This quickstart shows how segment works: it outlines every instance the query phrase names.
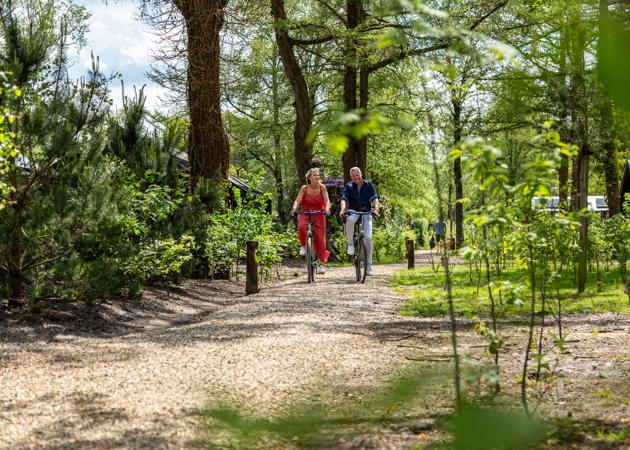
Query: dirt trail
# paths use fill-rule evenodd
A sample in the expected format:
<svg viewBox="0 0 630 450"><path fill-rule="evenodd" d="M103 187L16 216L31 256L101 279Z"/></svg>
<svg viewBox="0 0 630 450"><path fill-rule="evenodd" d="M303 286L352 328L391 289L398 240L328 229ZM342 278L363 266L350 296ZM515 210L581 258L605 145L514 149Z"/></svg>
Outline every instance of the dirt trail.
<svg viewBox="0 0 630 450"><path fill-rule="evenodd" d="M190 282L175 289L149 288L142 302L105 304L91 309L84 305L66 305L46 313L38 323L24 324L5 314L0 322L0 449L188 449L198 433L200 408L227 403L255 414L276 415L294 403L311 399L316 388L323 399L359 396L373 389L379 382L408 368L409 364L425 364L451 353L446 319L402 317L399 313L404 297L388 288L392 274L407 264L375 265L376 274L363 285L353 282L353 267L331 268L313 284L307 284L305 271L299 266L285 269L286 281L264 286L259 294L244 296L244 282ZM626 316L575 317L564 323L572 337L568 354L561 356L560 372L568 377L559 381L551 399L562 405L563 411L616 423L629 424L630 322ZM426 425L450 408L450 389L442 390L422 400L411 418L364 433L339 444L337 448L404 449L427 445L433 438ZM503 373L506 391L515 390L514 378L520 368L522 330L514 330L507 338ZM471 323L461 319L460 344L467 363L477 364L485 360L483 340L471 331ZM426 252L418 252L417 265L426 262Z"/></svg>

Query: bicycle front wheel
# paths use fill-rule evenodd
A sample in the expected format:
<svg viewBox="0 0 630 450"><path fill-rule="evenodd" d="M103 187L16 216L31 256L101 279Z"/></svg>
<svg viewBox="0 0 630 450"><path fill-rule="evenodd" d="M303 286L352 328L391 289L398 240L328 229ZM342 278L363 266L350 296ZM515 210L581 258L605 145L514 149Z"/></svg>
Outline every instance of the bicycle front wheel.
<svg viewBox="0 0 630 450"><path fill-rule="evenodd" d="M314 250L313 240L313 236L308 236L306 244L306 266L308 279L308 283L314 282L315 272L315 266L314 262L316 258Z"/></svg>
<svg viewBox="0 0 630 450"><path fill-rule="evenodd" d="M364 283L366 278L368 261L367 260L367 249L364 237L360 237L355 250L355 260L356 278L357 282Z"/></svg>

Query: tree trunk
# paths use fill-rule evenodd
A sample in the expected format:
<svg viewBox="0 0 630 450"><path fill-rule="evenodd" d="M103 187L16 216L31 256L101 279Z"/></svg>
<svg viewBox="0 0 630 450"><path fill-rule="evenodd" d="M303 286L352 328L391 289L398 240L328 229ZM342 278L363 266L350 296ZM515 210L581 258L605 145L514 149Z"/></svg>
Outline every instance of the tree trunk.
<svg viewBox="0 0 630 450"><path fill-rule="evenodd" d="M571 29L576 33L572 41L572 71L571 77L572 93L572 119L574 124L577 140L580 144L580 151L577 158L574 174L575 188L575 195L573 201L575 209L583 209L587 207L588 193L589 158L591 151L589 132L589 114L588 89L585 74L585 61L586 35L584 29L579 22L572 24ZM586 284L588 253L588 232L589 224L588 217L585 215L580 217L580 252L578 264L578 292L583 292Z"/></svg>
<svg viewBox="0 0 630 450"><path fill-rule="evenodd" d="M567 103L570 103L570 87L566 84L567 63L569 56L568 38L566 30L562 29L560 34L559 43L560 54L559 61L559 76L553 81L551 95L556 99L558 107L558 117L560 138L564 142L571 142L571 137ZM567 210L569 206L569 192L572 187L569 184L569 166L571 161L567 155L561 154L560 159L560 165L558 171L559 187L559 207L563 210Z"/></svg>
<svg viewBox="0 0 630 450"><path fill-rule="evenodd" d="M274 67L272 73L272 83L273 113L273 128L272 132L273 140L273 172L276 189L276 197L278 216L281 223L286 225L288 221L287 211L290 209L289 199L285 198L283 163L285 160L285 153L283 150L281 135L279 131L280 123L280 108L279 91L281 80L278 58L274 58Z"/></svg>
<svg viewBox="0 0 630 450"><path fill-rule="evenodd" d="M463 198L463 186L462 173L461 158L457 157L453 162L453 171L455 190L455 226L456 230L455 241L455 248L460 248L463 246L464 236L463 221L464 223L463 210L463 205L461 201ZM461 141L462 137L461 114L461 103L455 98L452 99L453 109L453 142L456 146Z"/></svg>
<svg viewBox="0 0 630 450"><path fill-rule="evenodd" d="M219 35L224 22L224 10L227 0L174 0L174 4L182 14L186 23L188 59L188 104L190 119L188 149L191 174L191 190L195 190L198 181L202 178L213 178L217 176L227 179L230 152L228 139L224 130L221 113L220 90L220 44Z"/></svg>
<svg viewBox="0 0 630 450"><path fill-rule="evenodd" d="M360 47L357 38L347 40L345 52L344 87L344 106L346 111L357 110L357 95L359 99L359 108L362 114L367 110L368 96L368 70L361 65ZM349 147L342 157L344 179L347 183L350 179L349 172L352 167L359 167L364 174L366 169L367 137L359 138L350 137ZM365 14L361 0L347 0L346 5L347 20L346 29L352 37L356 28L364 20ZM359 79L359 89L357 89L357 75Z"/></svg>
<svg viewBox="0 0 630 450"><path fill-rule="evenodd" d="M578 266L578 292L584 292L586 283L587 273L588 251L588 242L589 220L587 215L580 216L580 254ZM585 147L580 153L578 157L578 171L579 189L578 187L579 209L587 208L588 184L589 160L589 151Z"/></svg>
<svg viewBox="0 0 630 450"><path fill-rule="evenodd" d="M362 66L359 72L359 108L363 111L367 111L368 107L369 91L369 73L367 68ZM363 167L367 172L367 136L364 136L359 140L357 153L358 153L356 164L359 167ZM369 177L373 179L373 176Z"/></svg>
<svg viewBox="0 0 630 450"><path fill-rule="evenodd" d="M357 70L356 61L357 55L355 41L346 43L345 58L346 63L344 71L344 107L346 111L353 111L357 109ZM349 172L351 168L356 166L360 168L364 174L366 167L358 166L358 160L359 142L355 137L349 136L349 142L348 147L342 156L343 170L344 179L347 183L350 179ZM356 21L353 22L352 18L356 19L356 16L351 14L353 0L348 0L348 21L347 25L348 29L356 27Z"/></svg>
<svg viewBox="0 0 630 450"><path fill-rule="evenodd" d="M603 171L605 176L607 203L610 216L618 214L622 211L622 207L620 197L620 184L621 174L615 156L615 146L613 141L605 141L602 145L602 153L599 158L602 158ZM603 126L600 130L604 133L606 133Z"/></svg>
<svg viewBox="0 0 630 450"><path fill-rule="evenodd" d="M10 240L10 245L8 255L8 269L9 283L11 291L10 295L12 299L19 299L22 297L24 284L23 281L23 269L22 265L24 256L22 245L23 238L22 221L22 196L15 191L10 194L12 217L12 224Z"/></svg>
<svg viewBox="0 0 630 450"><path fill-rule="evenodd" d="M307 143L307 137L312 126L314 110L309 94L308 86L294 52L292 42L285 25L287 18L283 0L271 0L271 11L274 21L274 29L280 57L282 61L285 73L293 90L295 100L296 122L294 132L294 151L297 180L302 180L309 168L312 160L312 144Z"/></svg>

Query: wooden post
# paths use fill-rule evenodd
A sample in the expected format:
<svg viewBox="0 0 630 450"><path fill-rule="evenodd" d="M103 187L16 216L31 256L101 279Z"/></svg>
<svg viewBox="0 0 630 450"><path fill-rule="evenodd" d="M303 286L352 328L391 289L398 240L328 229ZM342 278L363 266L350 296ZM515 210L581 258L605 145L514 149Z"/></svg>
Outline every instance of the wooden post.
<svg viewBox="0 0 630 450"><path fill-rule="evenodd" d="M258 241L248 240L247 243L247 257L246 280L246 295L254 294L259 292L258 279L258 266L256 258L256 250L258 247Z"/></svg>
<svg viewBox="0 0 630 450"><path fill-rule="evenodd" d="M415 256L414 241L411 239L407 239L406 241L407 257L408 265L408 269L413 269L415 266Z"/></svg>

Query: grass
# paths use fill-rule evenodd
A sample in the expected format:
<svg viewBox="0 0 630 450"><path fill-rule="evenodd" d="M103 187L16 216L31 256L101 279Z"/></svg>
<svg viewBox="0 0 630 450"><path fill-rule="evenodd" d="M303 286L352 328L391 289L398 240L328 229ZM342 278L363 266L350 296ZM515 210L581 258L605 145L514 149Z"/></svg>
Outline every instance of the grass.
<svg viewBox="0 0 630 450"><path fill-rule="evenodd" d="M630 301L625 293L617 271L600 272L600 280L596 281L594 272L589 273L586 289L583 293L578 293L572 275L565 273L558 277L553 289L544 294L554 309L560 301L563 313L601 313L630 314ZM393 286L397 291L406 293L409 297L403 311L405 314L431 317L447 315L448 311L447 294L443 266L435 270L431 267L422 267L400 271L393 278ZM461 316L470 317L477 316L486 317L490 315L491 302L486 283L475 273L471 273L469 265L452 265L451 269L453 300L456 313ZM506 282L524 287L517 297L523 302L510 305L506 293L502 298L497 290L493 294L495 305L499 307L497 312L500 317L517 317L530 311L531 291L528 280L528 275L524 270L506 269L498 280L495 275L493 282L497 285ZM542 294L537 287L536 300L539 310L541 304Z"/></svg>

